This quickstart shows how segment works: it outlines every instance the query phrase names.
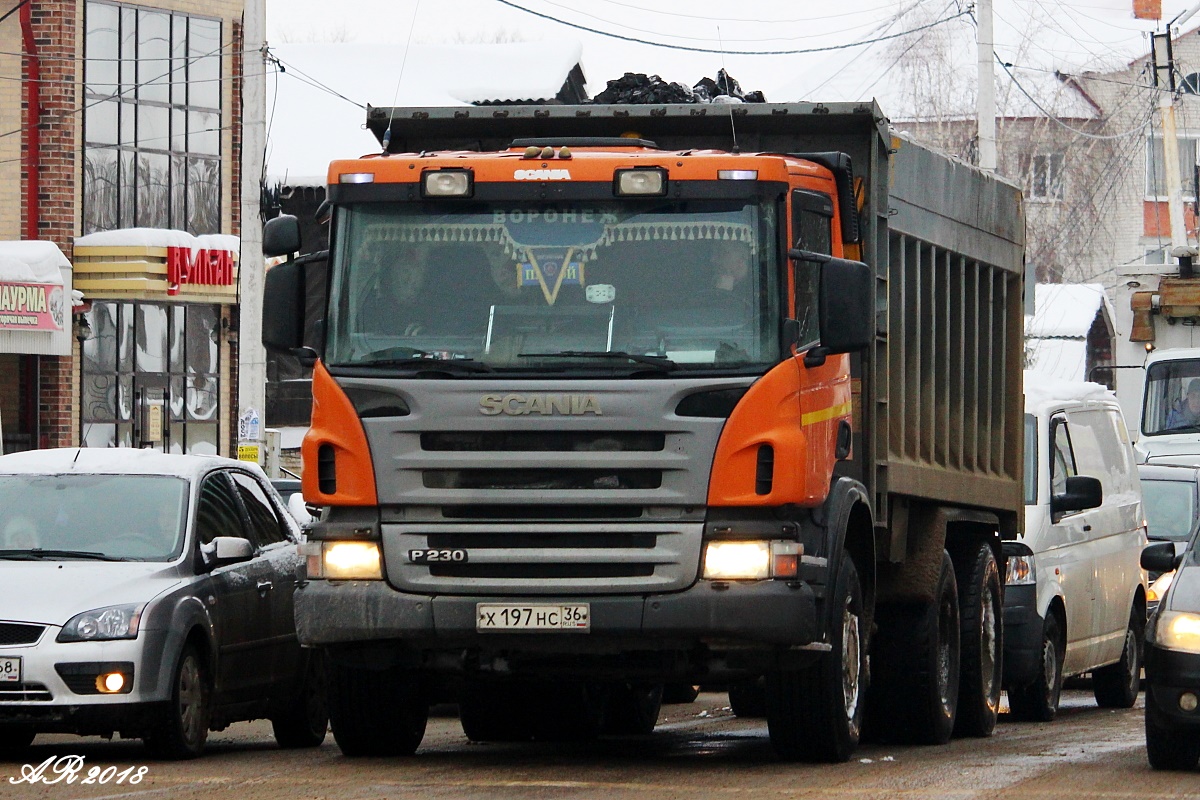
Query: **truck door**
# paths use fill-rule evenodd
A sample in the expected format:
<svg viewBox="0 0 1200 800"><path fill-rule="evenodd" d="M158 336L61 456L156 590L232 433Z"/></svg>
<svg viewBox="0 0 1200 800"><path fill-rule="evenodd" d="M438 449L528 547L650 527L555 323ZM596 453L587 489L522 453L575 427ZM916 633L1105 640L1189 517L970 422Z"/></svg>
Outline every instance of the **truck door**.
<svg viewBox="0 0 1200 800"><path fill-rule="evenodd" d="M1095 560L1089 545L1090 532L1095 519L1088 519L1088 512L1070 512L1053 516L1044 548L1037 555L1038 571L1045 570L1046 577L1060 586L1065 607L1067 624L1064 673L1086 669L1095 622L1093 613L1095 574ZM1050 466L1051 496L1065 492L1065 478L1079 474L1068 421L1065 415L1056 415L1050 422Z"/></svg>

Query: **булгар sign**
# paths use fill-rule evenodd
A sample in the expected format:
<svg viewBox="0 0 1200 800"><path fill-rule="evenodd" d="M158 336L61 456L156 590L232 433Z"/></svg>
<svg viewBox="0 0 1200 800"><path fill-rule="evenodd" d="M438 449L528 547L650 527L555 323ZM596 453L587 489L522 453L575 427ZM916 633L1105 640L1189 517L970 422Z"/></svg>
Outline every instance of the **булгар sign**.
<svg viewBox="0 0 1200 800"><path fill-rule="evenodd" d="M28 283L0 283L0 330L62 331L65 323L66 307L63 286L56 284Z"/></svg>

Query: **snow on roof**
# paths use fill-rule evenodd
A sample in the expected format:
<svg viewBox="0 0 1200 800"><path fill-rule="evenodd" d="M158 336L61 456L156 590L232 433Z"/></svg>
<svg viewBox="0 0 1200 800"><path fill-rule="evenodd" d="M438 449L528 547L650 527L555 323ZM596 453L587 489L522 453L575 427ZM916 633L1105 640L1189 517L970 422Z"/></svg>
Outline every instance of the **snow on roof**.
<svg viewBox="0 0 1200 800"><path fill-rule="evenodd" d="M56 244L48 241L0 241L0 281L16 283L41 283L62 285L63 280L61 269L71 269L71 264Z"/></svg>
<svg viewBox="0 0 1200 800"><path fill-rule="evenodd" d="M76 247L189 247L193 252L201 249L240 252L240 237L227 234L211 234L196 236L184 231L149 228L129 228L98 232L76 238L74 243Z"/></svg>
<svg viewBox="0 0 1200 800"><path fill-rule="evenodd" d="M1085 339L1066 339L1046 338L1027 340L1026 345L1028 353L1028 366L1042 373L1048 374L1062 380L1081 380L1086 377L1087 361L1087 345Z"/></svg>
<svg viewBox="0 0 1200 800"><path fill-rule="evenodd" d="M1104 386L1096 383L1076 380L1067 380L1035 370L1025 370L1024 378L1025 409L1027 413L1034 413L1043 405L1051 402L1111 399L1115 400L1115 394Z"/></svg>
<svg viewBox="0 0 1200 800"><path fill-rule="evenodd" d="M455 106L481 102L542 101L554 98L581 57L582 44L570 38L566 40L501 44L445 46L413 45L406 59L403 44L332 43L271 45L285 72L277 76L278 92L268 92L268 132L267 169L268 182L286 185L325 185L329 162L380 151L377 140L365 128L366 106ZM311 85L305 78L324 84L327 90Z"/></svg>
<svg viewBox="0 0 1200 800"><path fill-rule="evenodd" d="M1037 284L1035 291L1035 314L1026 321L1025 332L1026 337L1049 338L1085 338L1101 308L1105 309L1109 320L1115 318L1111 303L1102 284Z"/></svg>
<svg viewBox="0 0 1200 800"><path fill-rule="evenodd" d="M167 454L156 451L127 448L52 448L22 452L0 456L0 474L66 474L71 473L171 475L189 479L193 479L218 466L240 466L254 471L260 469L258 465L217 456Z"/></svg>

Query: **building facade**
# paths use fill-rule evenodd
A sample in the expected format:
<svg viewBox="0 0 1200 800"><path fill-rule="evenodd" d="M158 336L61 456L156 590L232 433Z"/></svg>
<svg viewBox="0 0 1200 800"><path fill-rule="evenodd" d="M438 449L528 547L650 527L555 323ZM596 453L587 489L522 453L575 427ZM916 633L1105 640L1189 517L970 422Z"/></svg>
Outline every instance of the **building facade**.
<svg viewBox="0 0 1200 800"><path fill-rule="evenodd" d="M37 240L55 244L68 261L73 299L65 347L55 351L34 345L0 321L0 425L5 451L70 445L151 447L176 452L231 453L236 432L237 235L240 230L240 140L243 1L239 0L156 0L144 3L107 0L29 0L0 24L0 71L22 78L0 84L0 193L0 243Z"/></svg>

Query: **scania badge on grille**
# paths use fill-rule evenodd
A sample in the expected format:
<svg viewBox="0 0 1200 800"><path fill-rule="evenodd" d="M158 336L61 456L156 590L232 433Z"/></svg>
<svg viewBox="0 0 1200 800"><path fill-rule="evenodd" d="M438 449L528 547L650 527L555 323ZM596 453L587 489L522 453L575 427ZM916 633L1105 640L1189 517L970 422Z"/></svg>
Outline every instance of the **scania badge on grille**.
<svg viewBox="0 0 1200 800"><path fill-rule="evenodd" d="M503 414L511 416L520 416L532 414L549 415L555 414L580 416L588 414L599 416L604 415L597 400L594 395L574 394L490 394L482 396L479 402L480 413L490 416Z"/></svg>

